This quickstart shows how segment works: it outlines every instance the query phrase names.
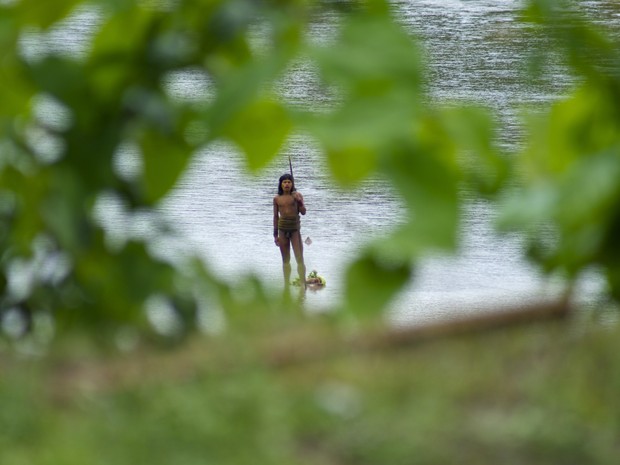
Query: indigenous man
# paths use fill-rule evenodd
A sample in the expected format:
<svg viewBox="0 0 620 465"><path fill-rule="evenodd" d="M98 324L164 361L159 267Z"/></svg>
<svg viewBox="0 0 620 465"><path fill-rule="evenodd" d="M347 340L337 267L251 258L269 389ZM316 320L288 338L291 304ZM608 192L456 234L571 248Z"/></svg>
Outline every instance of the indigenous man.
<svg viewBox="0 0 620 465"><path fill-rule="evenodd" d="M305 286L305 276L306 270L303 255L303 244L301 239L299 214L306 215L306 209L302 194L296 191L292 175L288 174L284 174L279 178L278 189L278 193L273 200L273 228L275 245L279 246L283 262L283 269L285 285L288 287L290 283L291 267L290 260L290 246L292 246L296 261L300 282Z"/></svg>

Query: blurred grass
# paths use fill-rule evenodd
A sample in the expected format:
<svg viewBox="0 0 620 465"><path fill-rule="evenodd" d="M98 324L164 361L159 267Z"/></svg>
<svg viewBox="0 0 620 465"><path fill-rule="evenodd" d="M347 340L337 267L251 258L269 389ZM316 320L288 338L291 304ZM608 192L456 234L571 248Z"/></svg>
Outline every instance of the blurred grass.
<svg viewBox="0 0 620 465"><path fill-rule="evenodd" d="M365 350L347 342L342 330L317 319L299 324L263 324L259 331L232 332L218 337L197 338L174 349L139 348L128 354L104 354L75 342L55 350L41 359L25 359L4 350L0 363L0 461L1 465L102 464L259 464L263 465L398 464L616 464L620 453L620 327L569 319L464 335L400 347ZM279 363L278 352L304 353L303 347L330 347L338 340L343 342L337 352L323 351L315 358L301 357L298 362Z"/></svg>

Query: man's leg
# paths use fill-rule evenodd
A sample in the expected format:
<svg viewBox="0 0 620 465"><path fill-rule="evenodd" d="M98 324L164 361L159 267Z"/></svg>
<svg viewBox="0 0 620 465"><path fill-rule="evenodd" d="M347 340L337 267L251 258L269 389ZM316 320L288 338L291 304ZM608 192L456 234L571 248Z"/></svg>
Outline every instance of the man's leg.
<svg viewBox="0 0 620 465"><path fill-rule="evenodd" d="M283 271L285 286L289 287L290 281L291 270L290 259L290 239L283 232L279 232L279 236L278 237L280 248L283 264Z"/></svg>
<svg viewBox="0 0 620 465"><path fill-rule="evenodd" d="M301 239L301 235L299 229L292 234L291 238L291 242L293 249L297 265L297 270L299 275L300 281L305 287L306 273L306 269L304 261L303 252L303 243Z"/></svg>

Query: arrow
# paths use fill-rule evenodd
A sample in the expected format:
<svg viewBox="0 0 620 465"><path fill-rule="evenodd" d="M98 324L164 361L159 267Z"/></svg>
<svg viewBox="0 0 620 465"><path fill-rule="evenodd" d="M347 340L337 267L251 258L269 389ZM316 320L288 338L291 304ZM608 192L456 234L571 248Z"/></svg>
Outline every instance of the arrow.
<svg viewBox="0 0 620 465"><path fill-rule="evenodd" d="M289 165L291 177L293 178L293 182L294 182L294 178L293 173L292 164L290 154L288 157L289 161Z"/></svg>

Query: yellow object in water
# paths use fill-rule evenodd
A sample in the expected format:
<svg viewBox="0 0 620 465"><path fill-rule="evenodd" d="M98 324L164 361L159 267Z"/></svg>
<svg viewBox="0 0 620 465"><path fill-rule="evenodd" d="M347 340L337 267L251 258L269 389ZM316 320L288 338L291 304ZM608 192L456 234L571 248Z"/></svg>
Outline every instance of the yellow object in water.
<svg viewBox="0 0 620 465"><path fill-rule="evenodd" d="M306 285L316 289L317 288L323 288L326 284L326 280L322 276L318 275L317 271L313 269L313 271L309 273L305 281ZM300 280L301 279L297 278L290 283L295 286L300 286Z"/></svg>

